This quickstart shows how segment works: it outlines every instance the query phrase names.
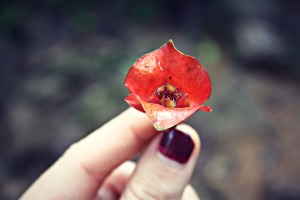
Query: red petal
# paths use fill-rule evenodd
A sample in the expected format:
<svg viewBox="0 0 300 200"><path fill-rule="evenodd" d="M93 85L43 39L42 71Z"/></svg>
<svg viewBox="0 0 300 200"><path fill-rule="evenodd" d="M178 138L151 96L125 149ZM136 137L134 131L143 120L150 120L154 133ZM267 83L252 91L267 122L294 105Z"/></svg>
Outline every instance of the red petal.
<svg viewBox="0 0 300 200"><path fill-rule="evenodd" d="M211 112L211 107L202 105L210 96L212 87L209 75L199 62L193 57L184 54L178 51L174 46L171 40L159 49L145 55L138 59L130 69L125 80L125 85L131 94L125 99L127 103L138 110L145 112L149 117L157 130L164 130L174 126L187 118L199 109L206 112ZM154 103L156 95L154 96L156 89L160 87L167 83L168 83L189 96L187 101L191 104L187 107L181 108L180 107L174 108L165 107L159 104ZM156 103L160 103L158 99ZM149 103L150 100L153 103Z"/></svg>
<svg viewBox="0 0 300 200"><path fill-rule="evenodd" d="M129 105L142 112L145 112L141 103L138 97L134 94L132 94L128 95L125 99L125 100Z"/></svg>
<svg viewBox="0 0 300 200"><path fill-rule="evenodd" d="M212 110L211 106L207 106L203 105L198 108L199 112L200 110L206 112L212 112Z"/></svg>
<svg viewBox="0 0 300 200"><path fill-rule="evenodd" d="M181 90L188 94L188 96L191 106L201 105L210 97L211 91L211 84L209 76L205 69L202 66L195 58L184 54L175 49L172 41L170 41L159 49L145 55L138 59L130 69L125 80L125 85L131 93L136 93L143 101L148 101L152 93L160 86L166 83L170 83Z"/></svg>
<svg viewBox="0 0 300 200"><path fill-rule="evenodd" d="M126 99L127 102L128 97L134 101L130 101L131 105L135 105L139 104L135 101L140 101L139 105L141 105L143 109L143 112L147 112L146 113L150 119L154 127L159 131L167 129L172 127L188 118L190 116L200 108L205 106L197 106L181 108L169 108L162 106L158 104L150 103L148 103L140 99L137 95L131 93Z"/></svg>

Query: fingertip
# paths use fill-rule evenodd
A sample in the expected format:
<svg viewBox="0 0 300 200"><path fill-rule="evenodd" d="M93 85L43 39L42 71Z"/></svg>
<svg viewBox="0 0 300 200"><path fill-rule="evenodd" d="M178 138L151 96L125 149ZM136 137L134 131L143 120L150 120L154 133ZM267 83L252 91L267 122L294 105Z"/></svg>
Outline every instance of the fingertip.
<svg viewBox="0 0 300 200"><path fill-rule="evenodd" d="M150 122L148 123L151 124L149 119L145 113L136 109L132 107L130 107L126 109L122 114L129 115L133 117L137 117L139 118L146 119Z"/></svg>
<svg viewBox="0 0 300 200"><path fill-rule="evenodd" d="M101 186L101 187L98 191L96 200L104 200L108 199L109 200L114 199L118 199L118 198L123 191L126 185L136 166L135 162L130 161L126 161L113 171L106 179Z"/></svg>
<svg viewBox="0 0 300 200"><path fill-rule="evenodd" d="M182 196L182 200L200 200L200 199L196 191L191 185L187 185L184 191Z"/></svg>

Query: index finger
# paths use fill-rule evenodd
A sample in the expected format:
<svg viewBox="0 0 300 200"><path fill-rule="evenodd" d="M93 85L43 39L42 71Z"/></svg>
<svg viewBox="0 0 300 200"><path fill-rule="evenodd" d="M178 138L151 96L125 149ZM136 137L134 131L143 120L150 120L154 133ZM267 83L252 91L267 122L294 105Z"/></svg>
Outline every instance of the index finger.
<svg viewBox="0 0 300 200"><path fill-rule="evenodd" d="M103 126L70 147L63 156L36 181L22 197L22 199L89 199L93 198L99 187L104 179L113 169L126 160L131 159L141 148L147 142L156 135L156 131L153 127L148 117L144 114L131 108L129 108L118 116L107 123Z"/></svg>
<svg viewBox="0 0 300 200"><path fill-rule="evenodd" d="M100 128L96 130L73 147L78 154L79 152L81 161L92 175L94 175L98 180L106 176L109 172L124 161L132 158L139 150L147 142L157 134L148 117L144 114L132 108L129 108L118 116L110 121Z"/></svg>

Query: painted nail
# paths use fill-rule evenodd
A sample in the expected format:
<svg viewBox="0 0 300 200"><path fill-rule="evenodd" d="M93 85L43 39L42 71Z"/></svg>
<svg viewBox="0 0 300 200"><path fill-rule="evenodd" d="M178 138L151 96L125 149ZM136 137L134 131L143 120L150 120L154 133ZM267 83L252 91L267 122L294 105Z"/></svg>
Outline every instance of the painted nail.
<svg viewBox="0 0 300 200"><path fill-rule="evenodd" d="M189 135L184 133L181 131L175 129L171 129L164 132L158 148L159 152L163 154L165 156L181 164L182 164L186 163L191 155L195 145L193 141Z"/></svg>

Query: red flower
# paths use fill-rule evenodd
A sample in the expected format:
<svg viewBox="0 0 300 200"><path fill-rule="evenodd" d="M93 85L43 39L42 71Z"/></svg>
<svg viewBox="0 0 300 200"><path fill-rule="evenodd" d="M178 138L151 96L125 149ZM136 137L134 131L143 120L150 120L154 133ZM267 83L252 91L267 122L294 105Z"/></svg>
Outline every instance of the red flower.
<svg viewBox="0 0 300 200"><path fill-rule="evenodd" d="M208 73L195 58L184 54L178 51L174 46L172 40L171 40L159 49L149 53L139 58L130 69L125 80L125 85L130 93L125 99L128 104L140 111L145 112L149 117L157 130L164 130L174 126L187 118L199 109L206 112L211 112L211 107L202 105L210 96L212 87Z"/></svg>

